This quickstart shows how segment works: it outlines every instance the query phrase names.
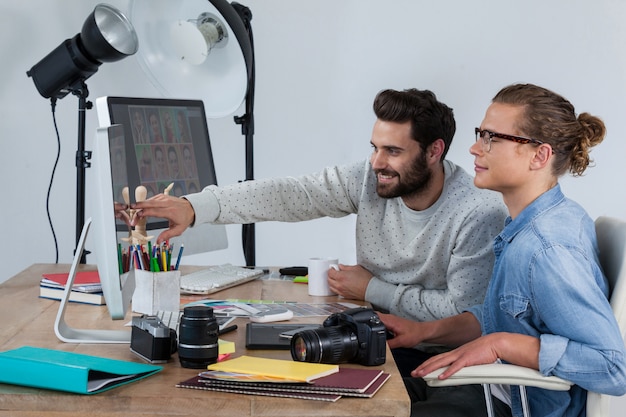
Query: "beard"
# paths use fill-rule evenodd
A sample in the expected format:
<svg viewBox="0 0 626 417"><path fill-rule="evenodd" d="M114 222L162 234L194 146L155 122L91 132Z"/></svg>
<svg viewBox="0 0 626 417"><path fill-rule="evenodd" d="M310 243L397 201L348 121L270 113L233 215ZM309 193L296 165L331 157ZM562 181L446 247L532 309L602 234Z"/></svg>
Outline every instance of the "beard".
<svg viewBox="0 0 626 417"><path fill-rule="evenodd" d="M414 194L419 194L428 187L432 177L432 173L428 166L425 154L420 152L408 169L403 173L387 170L378 170L374 172L377 174L377 185L376 190L378 195L383 198L391 198L402 197ZM378 180L378 174L397 177L400 181L395 184L381 184Z"/></svg>

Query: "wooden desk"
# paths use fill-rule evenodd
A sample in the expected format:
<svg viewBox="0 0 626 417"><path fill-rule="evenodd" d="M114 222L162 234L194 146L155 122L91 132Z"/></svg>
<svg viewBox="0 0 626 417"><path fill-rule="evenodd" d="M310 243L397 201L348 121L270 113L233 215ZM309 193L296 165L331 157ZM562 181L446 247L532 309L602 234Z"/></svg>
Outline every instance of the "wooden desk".
<svg viewBox="0 0 626 417"><path fill-rule="evenodd" d="M392 376L372 399L343 398L335 403L215 392L176 388L175 384L196 375L197 370L181 368L176 354L164 367L163 371L146 379L99 394L86 396L0 384L0 416L15 417L104 416L223 416L227 417L256 416L410 416L409 399L392 357L388 350L386 364L380 367ZM53 325L60 302L38 298L40 277L45 272L68 272L70 265L35 264L0 285L0 350L4 351L26 345L69 351L123 360L142 362L139 358L131 353L127 344L69 344L59 341L54 334ZM277 280L257 280L250 283L220 292L215 298L233 298L290 300L314 303L334 301L337 297L309 297L305 286ZM105 307L70 303L66 311L66 320L70 326L84 328L100 328L121 329L130 319L130 313L126 320L111 320ZM226 340L235 341L237 348L236 356L244 354L286 359L290 359L289 351L245 351L245 319L238 319L239 330L223 336Z"/></svg>

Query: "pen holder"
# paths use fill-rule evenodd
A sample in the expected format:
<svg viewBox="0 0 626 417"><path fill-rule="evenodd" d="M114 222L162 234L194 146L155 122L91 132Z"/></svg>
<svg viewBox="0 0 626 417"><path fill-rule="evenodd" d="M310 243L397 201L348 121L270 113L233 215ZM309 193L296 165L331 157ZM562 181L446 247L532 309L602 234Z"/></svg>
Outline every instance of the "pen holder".
<svg viewBox="0 0 626 417"><path fill-rule="evenodd" d="M179 270L160 272L153 272L135 269L135 290L132 299L132 310L137 313L154 315L159 311L178 311L180 308L180 279L181 275Z"/></svg>

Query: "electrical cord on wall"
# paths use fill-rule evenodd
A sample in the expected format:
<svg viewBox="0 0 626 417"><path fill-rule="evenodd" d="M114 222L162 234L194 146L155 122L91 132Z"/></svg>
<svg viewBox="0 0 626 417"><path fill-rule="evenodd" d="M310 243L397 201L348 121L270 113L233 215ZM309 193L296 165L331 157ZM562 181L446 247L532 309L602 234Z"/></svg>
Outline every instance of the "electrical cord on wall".
<svg viewBox="0 0 626 417"><path fill-rule="evenodd" d="M57 140L57 153L55 161L51 175L46 200L46 210L51 230L53 237L55 248L55 264L58 264L59 260L59 255L58 244L54 228L51 217L49 205L50 199L51 190L53 183L56 170L60 157L61 148L60 137L56 120L56 116L55 111L57 98L51 98L51 107L53 122L56 134Z"/></svg>

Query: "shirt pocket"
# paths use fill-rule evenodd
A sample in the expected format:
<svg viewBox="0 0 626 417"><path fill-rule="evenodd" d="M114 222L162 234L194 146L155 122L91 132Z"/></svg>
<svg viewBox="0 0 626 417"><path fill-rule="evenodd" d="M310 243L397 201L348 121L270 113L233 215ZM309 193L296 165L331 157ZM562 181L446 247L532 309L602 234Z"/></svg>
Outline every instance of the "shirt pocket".
<svg viewBox="0 0 626 417"><path fill-rule="evenodd" d="M519 319L530 316L532 314L531 309L530 298L517 294L505 294L500 296L499 305L501 311L515 319Z"/></svg>

